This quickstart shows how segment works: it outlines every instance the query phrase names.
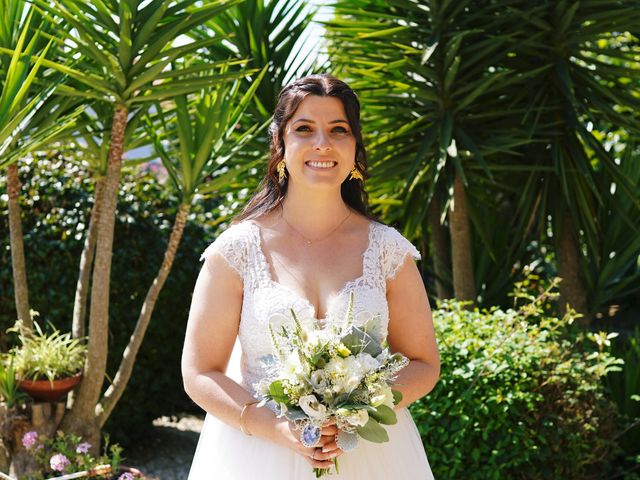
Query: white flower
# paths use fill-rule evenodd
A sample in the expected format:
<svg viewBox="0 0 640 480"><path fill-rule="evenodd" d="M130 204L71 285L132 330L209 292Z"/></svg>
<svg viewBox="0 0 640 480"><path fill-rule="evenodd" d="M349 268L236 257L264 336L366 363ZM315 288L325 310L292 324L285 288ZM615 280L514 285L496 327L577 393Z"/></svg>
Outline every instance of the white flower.
<svg viewBox="0 0 640 480"><path fill-rule="evenodd" d="M282 366L282 377L292 382L298 383L299 379L308 375L309 366L302 362L301 361L298 352L294 351L289 355L286 358Z"/></svg>
<svg viewBox="0 0 640 480"><path fill-rule="evenodd" d="M315 395L307 395L301 397L298 403L300 407L310 418L315 419L325 419L327 411L325 406L318 401Z"/></svg>
<svg viewBox="0 0 640 480"><path fill-rule="evenodd" d="M362 352L356 356L356 359L360 365L360 367L364 374L366 374L379 368L380 364L377 360L368 353Z"/></svg>
<svg viewBox="0 0 640 480"><path fill-rule="evenodd" d="M381 405L385 405L393 409L394 405L394 400L392 390L390 387L384 387L377 391L371 398L371 406L377 407Z"/></svg>
<svg viewBox="0 0 640 480"><path fill-rule="evenodd" d="M325 368L326 374L329 378L333 387L333 392L350 393L359 386L365 373L362 367L355 357L350 356L345 358L338 357L332 358Z"/></svg>
<svg viewBox="0 0 640 480"><path fill-rule="evenodd" d="M341 408L336 411L336 414L343 418L346 422L353 426L360 426L362 427L366 425L369 419L368 411L364 409L352 410Z"/></svg>
<svg viewBox="0 0 640 480"><path fill-rule="evenodd" d="M329 384L325 371L322 369L320 369L315 371L311 374L310 381L312 387L317 393L324 392L328 388Z"/></svg>

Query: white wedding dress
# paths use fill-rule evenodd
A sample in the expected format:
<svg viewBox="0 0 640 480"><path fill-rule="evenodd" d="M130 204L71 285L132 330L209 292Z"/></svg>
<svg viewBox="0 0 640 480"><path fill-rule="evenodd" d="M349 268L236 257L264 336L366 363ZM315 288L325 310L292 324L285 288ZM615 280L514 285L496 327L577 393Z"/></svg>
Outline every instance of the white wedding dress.
<svg viewBox="0 0 640 480"><path fill-rule="evenodd" d="M202 260L217 251L242 278L244 283L244 294L238 338L227 374L254 395L254 386L263 376L260 358L272 352L268 324L269 317L277 313L288 316L291 307L302 317L316 318L314 306L291 289L273 280L266 258L262 251L260 229L258 225L250 221L243 221L228 228L203 253ZM291 450L255 436L249 436L207 414L189 474L189 480L314 480L315 476L310 465L303 457ZM426 480L433 477L419 433L407 409L397 410L398 424L385 427L389 435L389 442L378 444L361 439L356 449L338 457L340 473L325 478L342 480ZM343 318L351 290L355 293L354 309L356 314L363 311L380 314L385 332L388 324L388 308L386 300L386 281L394 276L407 255L419 258L417 249L395 229L372 221L369 227L369 243L363 255L363 272L361 276L347 283L328 306L325 324Z"/></svg>

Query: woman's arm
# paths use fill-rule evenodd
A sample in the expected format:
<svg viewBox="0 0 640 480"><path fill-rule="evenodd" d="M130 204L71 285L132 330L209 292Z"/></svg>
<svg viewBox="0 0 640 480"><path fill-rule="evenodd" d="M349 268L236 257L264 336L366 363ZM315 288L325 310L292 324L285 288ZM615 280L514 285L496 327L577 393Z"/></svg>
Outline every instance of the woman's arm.
<svg viewBox="0 0 640 480"><path fill-rule="evenodd" d="M243 295L243 283L238 273L216 252L206 259L195 285L186 333L182 359L182 372L185 391L201 408L231 426L240 429L240 417L244 404L255 400L250 393L225 374L238 331ZM316 468L328 468L332 463L330 459L340 453L323 454L301 444L289 421L283 418L278 418L267 407L259 408L253 405L245 410L243 417L244 429L254 435L276 442L301 454Z"/></svg>
<svg viewBox="0 0 640 480"><path fill-rule="evenodd" d="M199 406L229 425L239 428L239 415L243 405L253 399L243 387L224 375L238 331L243 291L242 279L226 262L219 254L214 254L206 259L198 277L193 294L182 357L182 372L185 391Z"/></svg>
<svg viewBox="0 0 640 480"><path fill-rule="evenodd" d="M387 281L387 299L389 307L389 315L388 340L392 351L404 354L411 362L400 371L393 388L402 393L403 399L395 408L402 408L421 398L432 390L437 382L440 374L440 358L436 341L430 306L423 282L418 269L408 254L394 279Z"/></svg>

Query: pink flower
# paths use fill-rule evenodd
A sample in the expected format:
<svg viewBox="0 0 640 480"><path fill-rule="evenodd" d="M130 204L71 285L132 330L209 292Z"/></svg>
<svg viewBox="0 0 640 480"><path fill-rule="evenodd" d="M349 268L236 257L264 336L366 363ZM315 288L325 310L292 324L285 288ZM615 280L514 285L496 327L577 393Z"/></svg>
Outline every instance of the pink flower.
<svg viewBox="0 0 640 480"><path fill-rule="evenodd" d="M81 454L88 453L91 447L91 444L87 442L82 442L84 443L80 443L76 448L76 453Z"/></svg>
<svg viewBox="0 0 640 480"><path fill-rule="evenodd" d="M64 472L65 468L70 465L70 461L65 455L61 454L56 454L51 457L50 461L50 465L51 469L55 471Z"/></svg>
<svg viewBox="0 0 640 480"><path fill-rule="evenodd" d="M129 472L126 472L124 473L118 477L118 480L134 480L134 476Z"/></svg>
<svg viewBox="0 0 640 480"><path fill-rule="evenodd" d="M30 449L36 444L38 436L37 432L33 431L28 431L30 432L25 433L23 437L22 438L22 443L25 448Z"/></svg>

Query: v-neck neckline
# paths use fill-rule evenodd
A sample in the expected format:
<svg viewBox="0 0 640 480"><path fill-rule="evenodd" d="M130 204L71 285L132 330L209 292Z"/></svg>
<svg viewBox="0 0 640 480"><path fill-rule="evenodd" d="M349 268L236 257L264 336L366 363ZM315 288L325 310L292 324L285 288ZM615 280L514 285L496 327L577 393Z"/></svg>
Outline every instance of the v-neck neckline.
<svg viewBox="0 0 640 480"><path fill-rule="evenodd" d="M359 281L366 275L365 264L365 258L371 249L373 244L372 239L375 221L370 221L368 226L367 245L365 249L362 253L362 274L356 278L346 281L337 293L327 300L327 305L325 317L320 318L316 317L319 313L316 307L307 297L302 295L294 289L275 280L272 274L271 266L263 250L262 243L261 227L254 220L246 220L254 230L256 234L257 252L266 269L268 280L272 285L287 291L299 299L303 301L312 309L315 322L324 324L330 315L331 305L344 293Z"/></svg>

